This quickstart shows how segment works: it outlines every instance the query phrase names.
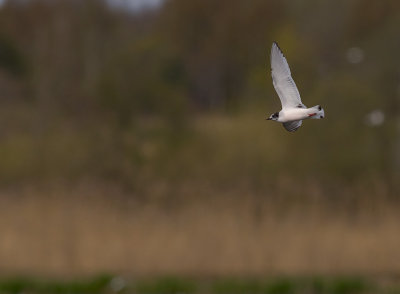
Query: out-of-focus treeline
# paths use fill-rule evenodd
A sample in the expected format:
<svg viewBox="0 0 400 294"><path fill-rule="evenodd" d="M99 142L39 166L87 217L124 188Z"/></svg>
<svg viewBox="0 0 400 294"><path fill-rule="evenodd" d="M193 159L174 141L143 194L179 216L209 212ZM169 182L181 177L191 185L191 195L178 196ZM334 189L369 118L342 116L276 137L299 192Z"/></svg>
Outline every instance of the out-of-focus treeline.
<svg viewBox="0 0 400 294"><path fill-rule="evenodd" d="M378 182L385 187L379 189L395 195L396 179L400 170L400 31L400 2L394 0L288 1L168 0L155 9L135 11L112 8L101 0L17 1L8 0L0 7L0 181L3 185L64 180L78 181L87 179L115 182L140 192L163 183L172 188L184 180L195 190L196 182L222 187L234 187L240 183L253 189L275 186L278 177L291 178L295 182L307 181L328 184L325 192L343 193L339 186L354 182L368 190ZM277 124L264 121L264 117L280 109L280 104L272 85L269 69L269 52L272 41L277 41L287 57L304 102L309 107L320 103L326 110L326 120L306 122L296 134L290 134Z"/></svg>

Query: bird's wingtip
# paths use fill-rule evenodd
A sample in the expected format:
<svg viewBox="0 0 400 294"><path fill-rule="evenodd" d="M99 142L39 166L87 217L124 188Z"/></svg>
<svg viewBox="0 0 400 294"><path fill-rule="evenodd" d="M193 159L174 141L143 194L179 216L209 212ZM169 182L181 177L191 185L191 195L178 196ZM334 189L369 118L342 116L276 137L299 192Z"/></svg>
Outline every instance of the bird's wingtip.
<svg viewBox="0 0 400 294"><path fill-rule="evenodd" d="M272 47L276 47L282 54L282 51L277 42L275 41L273 41L273 43Z"/></svg>

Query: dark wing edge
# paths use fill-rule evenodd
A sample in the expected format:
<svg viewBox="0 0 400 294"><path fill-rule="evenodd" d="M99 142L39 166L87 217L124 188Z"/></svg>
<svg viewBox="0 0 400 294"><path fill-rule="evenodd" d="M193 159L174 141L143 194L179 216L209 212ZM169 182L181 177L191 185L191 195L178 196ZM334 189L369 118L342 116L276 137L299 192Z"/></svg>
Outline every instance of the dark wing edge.
<svg viewBox="0 0 400 294"><path fill-rule="evenodd" d="M282 123L283 127L288 131L290 132L294 132L298 130L297 129L302 125L302 120L296 120L298 121L294 121Z"/></svg>
<svg viewBox="0 0 400 294"><path fill-rule="evenodd" d="M291 77L291 72L290 67L286 58L278 44L274 40L271 50L270 58L271 66L271 70L272 72L273 68L275 64L275 70L283 76L287 77ZM275 61L274 57L276 57Z"/></svg>

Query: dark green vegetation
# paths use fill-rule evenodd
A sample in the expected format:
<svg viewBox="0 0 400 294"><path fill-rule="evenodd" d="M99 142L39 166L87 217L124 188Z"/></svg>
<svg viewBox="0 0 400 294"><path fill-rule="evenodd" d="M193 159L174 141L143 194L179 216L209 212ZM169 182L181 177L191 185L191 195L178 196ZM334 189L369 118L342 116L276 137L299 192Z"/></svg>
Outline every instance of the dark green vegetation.
<svg viewBox="0 0 400 294"><path fill-rule="evenodd" d="M53 281L35 280L27 278L18 278L4 279L0 281L0 289L1 293L6 293L15 294L24 292L33 293L51 293L55 294L78 293L104 293L109 286L112 277L107 276L103 276L90 280L62 281Z"/></svg>
<svg viewBox="0 0 400 294"><path fill-rule="evenodd" d="M400 170L398 119L399 109L398 59L394 58L400 50L398 39L399 5L397 1L330 1L316 5L315 1L255 1L169 0L156 10L132 13L111 9L100 0L76 1L62 0L51 3L38 0L25 2L7 1L0 9L0 129L2 136L0 150L4 155L0 160L0 185L49 182L63 177L78 183L86 177L136 187L145 173L150 182L171 175L219 182L227 171L227 182L235 182L229 175L233 165L243 172L238 177L254 182L253 175L261 174L263 179L275 180L263 172L270 171L301 180L310 176L319 181L334 177L333 183L339 186L353 180L376 176L384 178L390 194L399 194L393 188ZM307 105L322 104L327 112L327 120L320 122L306 122L296 135L288 136L278 124L266 123L264 117L281 108L269 76L269 52L273 39L281 43L293 69L293 74ZM180 173L186 167L200 164L202 156L209 157L207 163L222 158L219 166L211 166L199 172ZM367 117L374 109L384 112L383 125L369 126ZM226 137L223 128L217 129L219 121L228 117L238 124ZM197 127L199 117L203 117L210 129L201 134ZM275 141L266 149L253 150L243 145L254 144L265 146L265 141ZM235 135L235 131L249 134L246 141ZM208 131L221 132L214 138L208 138ZM208 122L210 114L214 114L216 126ZM242 113L252 118L246 122L240 121ZM256 132L250 129L259 126Z"/></svg>
<svg viewBox="0 0 400 294"><path fill-rule="evenodd" d="M290 278L250 279L221 279L201 280L172 277L168 277L128 281L118 277L106 276L102 276L97 278L82 280L35 280L23 278L11 279L4 279L0 280L0 293L9 294L27 293L38 294L90 294L115 293L160 294L196 293L229 294L301 294L305 293L320 294L354 294L373 293L392 294L399 293L400 289L394 281L385 284L368 281L362 278L350 277L325 278L321 277L307 278ZM117 279L123 281L120 286L115 287L114 282Z"/></svg>

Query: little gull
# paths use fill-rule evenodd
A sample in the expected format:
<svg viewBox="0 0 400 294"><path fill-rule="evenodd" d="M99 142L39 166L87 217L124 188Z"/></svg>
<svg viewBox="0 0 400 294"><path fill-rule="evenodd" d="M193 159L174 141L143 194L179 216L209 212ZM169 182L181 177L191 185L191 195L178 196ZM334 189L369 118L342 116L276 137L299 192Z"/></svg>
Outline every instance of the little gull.
<svg viewBox="0 0 400 294"><path fill-rule="evenodd" d="M286 59L276 42L273 42L271 53L271 69L273 85L281 101L282 106L282 110L271 115L267 120L271 120L281 122L286 130L290 132L295 132L302 124L302 120L310 118L313 119L320 119L324 118L324 111L320 105L308 108L302 103L299 92L294 81L291 76L291 72Z"/></svg>

